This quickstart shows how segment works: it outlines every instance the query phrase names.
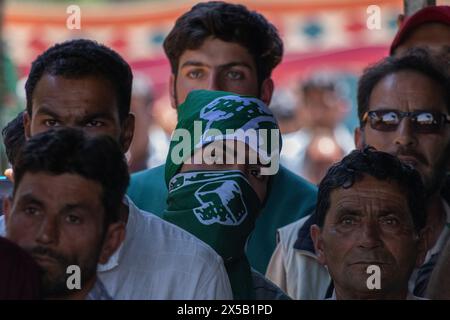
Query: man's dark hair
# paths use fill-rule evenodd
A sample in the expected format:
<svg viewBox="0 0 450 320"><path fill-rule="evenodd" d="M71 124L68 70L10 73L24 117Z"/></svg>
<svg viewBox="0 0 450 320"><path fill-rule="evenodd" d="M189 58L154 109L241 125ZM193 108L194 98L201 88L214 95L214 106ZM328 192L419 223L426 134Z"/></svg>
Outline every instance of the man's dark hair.
<svg viewBox="0 0 450 320"><path fill-rule="evenodd" d="M397 183L407 197L408 207L411 214L416 232L420 231L425 225L426 220L425 209L425 190L418 172L410 166L403 163L396 157L385 152L377 151L371 147L366 147L362 150L355 150L341 160L340 162L333 165L319 184L318 197L316 209L317 221L318 227L323 227L327 213L330 208L330 200L332 191L339 188L347 189L352 187L354 183L363 179L365 174L380 180L392 181Z"/></svg>
<svg viewBox="0 0 450 320"><path fill-rule="evenodd" d="M359 81L357 98L358 106L358 114L360 122L360 127L363 128L362 118L365 112L369 110L369 103L372 92L378 82L388 75L402 71L414 71L422 74L434 80L440 87L436 92L442 94L448 110L450 113L450 79L445 67L442 67L441 62L437 57L432 57L426 49L420 48L413 48L400 57L388 57L382 60L378 63L366 69L361 77Z"/></svg>
<svg viewBox="0 0 450 320"><path fill-rule="evenodd" d="M94 41L85 39L76 39L57 44L47 50L39 56L32 64L28 78L25 85L27 105L27 111L30 116L32 115L32 98L35 87L42 76L46 74L54 76L60 76L75 79L90 76L97 76L108 81L115 91L119 109L119 117L121 121L125 120L129 113L131 96L132 82L132 73L129 65L121 56L109 48Z"/></svg>
<svg viewBox="0 0 450 320"><path fill-rule="evenodd" d="M29 139L23 147L15 163L14 174L15 183L13 196L26 173L47 173L52 175L75 174L96 182L102 186L102 201L105 213L105 219L106 225L119 219L119 210L129 182L129 177L127 165L124 155L118 143L111 137L104 135L89 137L80 130L67 128L47 131L36 135Z"/></svg>
<svg viewBox="0 0 450 320"><path fill-rule="evenodd" d="M2 135L6 153L9 163L14 167L15 160L22 147L25 143L25 139L23 119L23 112L20 112L17 116L6 125L2 130Z"/></svg>
<svg viewBox="0 0 450 320"><path fill-rule="evenodd" d="M235 42L247 49L254 59L257 69L258 82L260 86L264 80L270 77L273 69L280 63L283 53L283 44L276 28L260 14L254 11L249 11L245 6L218 1L195 4L189 11L178 18L173 28L164 41L164 50L170 62L173 74L177 74L179 59L182 54L187 50L194 50L199 48L208 37L212 37L228 42Z"/></svg>

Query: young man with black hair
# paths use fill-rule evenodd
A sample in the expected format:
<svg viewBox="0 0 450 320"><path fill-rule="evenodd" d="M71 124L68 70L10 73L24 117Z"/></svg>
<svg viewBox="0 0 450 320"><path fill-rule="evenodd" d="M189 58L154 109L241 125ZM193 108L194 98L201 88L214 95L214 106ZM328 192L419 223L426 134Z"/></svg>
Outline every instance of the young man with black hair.
<svg viewBox="0 0 450 320"><path fill-rule="evenodd" d="M170 92L172 107L177 108L183 103L189 92L199 89L226 91L237 94L255 96L269 106L274 87L271 72L280 63L283 53L283 43L276 29L267 19L257 12L248 10L245 6L218 1L213 1L197 4L179 18L164 42L164 48L171 65ZM268 196L247 244L247 253L251 266L264 274L268 262L275 247L276 229L292 222L312 212L316 196L316 187L280 165L278 173L270 178ZM164 165L133 175L128 193L135 203L141 208L162 216L165 209L168 192L164 182ZM255 171L253 180L261 176Z"/></svg>

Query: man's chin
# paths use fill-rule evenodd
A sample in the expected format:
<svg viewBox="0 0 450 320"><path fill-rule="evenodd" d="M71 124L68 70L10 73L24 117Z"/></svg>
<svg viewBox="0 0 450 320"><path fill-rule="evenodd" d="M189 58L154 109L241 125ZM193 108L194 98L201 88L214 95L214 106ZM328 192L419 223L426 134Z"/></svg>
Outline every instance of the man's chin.
<svg viewBox="0 0 450 320"><path fill-rule="evenodd" d="M63 276L57 277L50 277L49 278L48 273L45 273L42 279L42 283L43 293L45 298L61 298L67 295L69 291L69 290L66 283L65 274Z"/></svg>

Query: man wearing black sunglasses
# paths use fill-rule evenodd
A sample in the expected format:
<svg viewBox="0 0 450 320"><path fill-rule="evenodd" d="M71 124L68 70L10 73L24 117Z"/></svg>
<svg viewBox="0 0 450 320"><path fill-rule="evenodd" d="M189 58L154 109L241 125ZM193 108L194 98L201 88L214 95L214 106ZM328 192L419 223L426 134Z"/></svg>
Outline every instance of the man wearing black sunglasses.
<svg viewBox="0 0 450 320"><path fill-rule="evenodd" d="M360 80L358 94L358 110L360 121L360 127L357 131L355 137L358 147L369 144L379 149L398 156L402 161L411 165L419 171L421 175L426 188L429 204L427 211L428 245L429 249L424 265L414 273L411 278L416 295L423 295L429 279L430 270L434 265L444 242L450 233L450 229L446 225L450 219L448 204L441 198L440 191L445 180L446 166L449 160L450 132L449 117L450 101L450 82L448 76L436 62L432 63L426 51L419 49L414 49L401 58L388 58L366 71Z"/></svg>
<svg viewBox="0 0 450 320"><path fill-rule="evenodd" d="M426 286L432 269L446 239L450 234L450 228L446 226L450 220L450 208L440 195L450 154L450 78L430 55L423 49L414 49L399 57L389 57L365 71L360 80L358 90L358 111L360 126L355 133L355 141L358 149L370 145L381 151L395 155L418 170L424 183L429 201L427 212L427 231L426 236L428 251L424 264L413 272L410 281L410 291L417 296L424 296ZM318 266L314 251L311 247L310 226L316 223L315 214L279 230L280 242L269 265L267 276L295 299L321 299L333 292L333 285L325 268ZM282 283L276 280L285 278L291 281ZM305 256L305 252L312 253Z"/></svg>
<svg viewBox="0 0 450 320"><path fill-rule="evenodd" d="M425 185L430 193L436 193L442 185L442 175L444 171L448 149L450 129L449 124L450 91L448 76L444 73L433 63L425 50L414 49L410 54L400 58L387 58L375 66L366 70L359 82L358 99L358 112L360 120L360 128L355 131L355 138L357 145L362 146L366 144L372 145L381 150L397 155L402 160L414 166L422 175Z"/></svg>

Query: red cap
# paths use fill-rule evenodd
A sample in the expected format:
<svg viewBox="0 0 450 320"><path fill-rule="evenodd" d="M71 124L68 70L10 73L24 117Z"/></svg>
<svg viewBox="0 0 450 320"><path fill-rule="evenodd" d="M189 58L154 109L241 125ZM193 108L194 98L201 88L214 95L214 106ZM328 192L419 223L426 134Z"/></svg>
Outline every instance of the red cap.
<svg viewBox="0 0 450 320"><path fill-rule="evenodd" d="M393 51L397 48L414 29L421 25L426 23L435 22L442 23L450 25L450 6L429 6L420 10L413 15L409 17L403 22L392 43L390 49L390 53L392 56Z"/></svg>

